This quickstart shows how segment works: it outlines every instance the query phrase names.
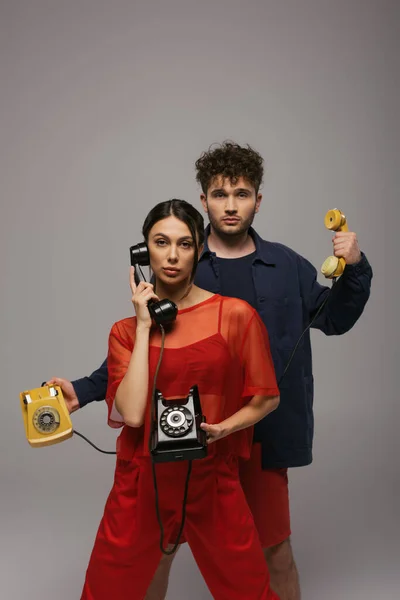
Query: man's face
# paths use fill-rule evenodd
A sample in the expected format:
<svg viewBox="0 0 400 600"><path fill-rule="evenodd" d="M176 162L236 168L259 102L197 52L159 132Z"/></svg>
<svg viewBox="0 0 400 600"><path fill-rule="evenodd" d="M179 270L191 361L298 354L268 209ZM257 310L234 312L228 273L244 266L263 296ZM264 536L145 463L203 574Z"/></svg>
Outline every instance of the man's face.
<svg viewBox="0 0 400 600"><path fill-rule="evenodd" d="M233 186L229 179L218 175L211 183L207 191L207 195L203 194L200 197L204 210L208 214L211 226L216 233L228 236L236 236L241 234L248 230L252 223L255 215L258 211L262 198L262 194L256 194L255 188L244 178L241 176Z"/></svg>

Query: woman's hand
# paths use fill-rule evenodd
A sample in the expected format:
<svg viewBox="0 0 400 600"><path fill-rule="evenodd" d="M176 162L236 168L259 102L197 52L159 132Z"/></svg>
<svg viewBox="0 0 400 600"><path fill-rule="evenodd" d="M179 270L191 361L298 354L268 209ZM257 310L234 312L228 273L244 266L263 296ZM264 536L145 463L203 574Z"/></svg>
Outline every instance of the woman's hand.
<svg viewBox="0 0 400 600"><path fill-rule="evenodd" d="M221 424L217 424L201 423L200 426L207 434L207 444L210 444L226 436L226 433L224 429Z"/></svg>
<svg viewBox="0 0 400 600"><path fill-rule="evenodd" d="M154 292L154 286L150 283L144 282L140 282L137 287L134 278L134 267L130 267L130 285L132 293L132 302L135 309L137 320L137 327L145 327L150 329L152 322L151 316L148 307L148 302L152 299L159 301L158 297Z"/></svg>

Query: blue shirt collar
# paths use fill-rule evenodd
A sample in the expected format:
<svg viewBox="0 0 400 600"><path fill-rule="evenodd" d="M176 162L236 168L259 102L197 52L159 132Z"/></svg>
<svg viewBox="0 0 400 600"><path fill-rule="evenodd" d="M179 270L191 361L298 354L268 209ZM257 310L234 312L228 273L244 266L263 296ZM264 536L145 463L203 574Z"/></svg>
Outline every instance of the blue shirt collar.
<svg viewBox="0 0 400 600"><path fill-rule="evenodd" d="M256 250L256 255L254 260L259 260L268 265L276 265L276 257L274 256L272 244L262 239L251 226L249 229L249 234L252 238L255 244ZM216 256L216 253L210 250L208 244L208 239L211 228L209 223L205 230L205 238L203 251L201 255L200 260L204 259L208 256Z"/></svg>

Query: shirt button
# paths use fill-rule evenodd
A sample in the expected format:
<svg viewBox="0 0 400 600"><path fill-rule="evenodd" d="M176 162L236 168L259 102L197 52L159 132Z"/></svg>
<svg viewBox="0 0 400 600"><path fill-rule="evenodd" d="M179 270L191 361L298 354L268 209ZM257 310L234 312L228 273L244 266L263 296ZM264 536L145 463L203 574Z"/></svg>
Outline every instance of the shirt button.
<svg viewBox="0 0 400 600"><path fill-rule="evenodd" d="M258 299L260 303L264 302L265 301L265 297L259 297Z"/></svg>

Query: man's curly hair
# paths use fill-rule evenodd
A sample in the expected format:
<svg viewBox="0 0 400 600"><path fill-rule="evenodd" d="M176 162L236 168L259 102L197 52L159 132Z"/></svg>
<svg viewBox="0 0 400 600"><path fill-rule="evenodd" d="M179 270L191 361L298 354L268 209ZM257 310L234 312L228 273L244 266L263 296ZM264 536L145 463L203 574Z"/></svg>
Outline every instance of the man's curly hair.
<svg viewBox="0 0 400 600"><path fill-rule="evenodd" d="M216 147L211 146L207 151L202 154L195 164L196 172L196 179L200 185L204 194L207 194L208 189L216 177L221 176L224 178L229 178L231 184L235 185L240 177L245 178L255 189L257 194L262 183L264 170L263 165L263 159L260 154L248 145L244 147L231 141L225 141Z"/></svg>

